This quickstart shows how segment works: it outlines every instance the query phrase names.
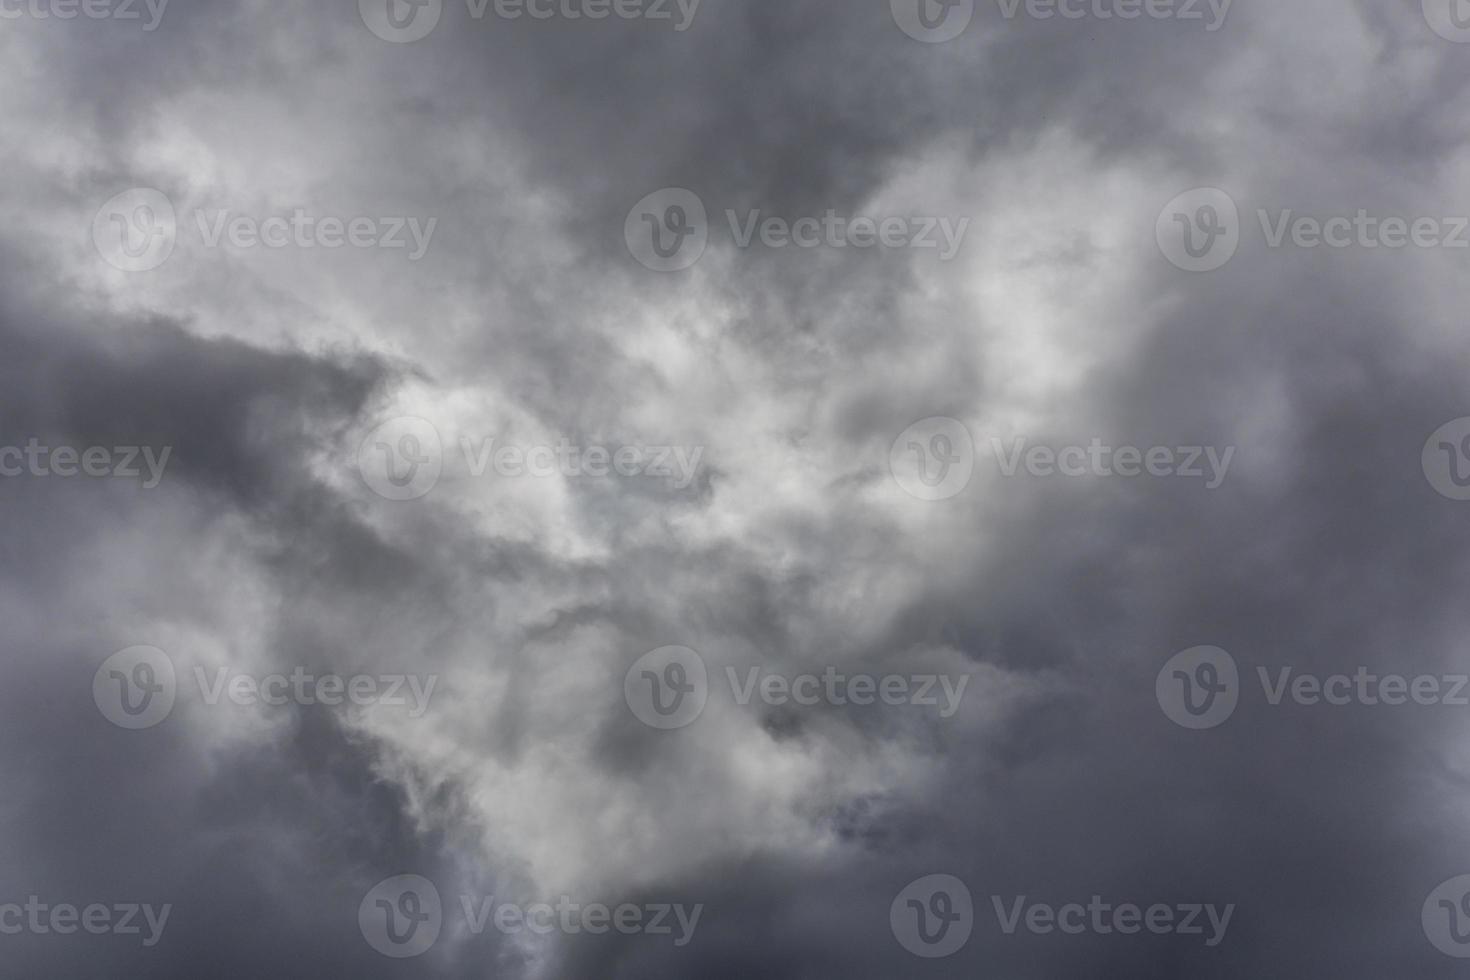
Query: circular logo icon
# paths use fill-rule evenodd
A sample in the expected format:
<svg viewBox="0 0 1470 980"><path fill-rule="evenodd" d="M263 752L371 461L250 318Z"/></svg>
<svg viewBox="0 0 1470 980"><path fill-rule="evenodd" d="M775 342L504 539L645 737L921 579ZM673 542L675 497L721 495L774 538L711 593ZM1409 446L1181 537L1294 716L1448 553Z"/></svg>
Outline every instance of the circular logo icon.
<svg viewBox="0 0 1470 980"><path fill-rule="evenodd" d="M1449 499L1459 501L1470 501L1470 418L1462 418L1446 424L1436 431L1425 444L1422 455L1422 466L1427 479L1435 491Z"/></svg>
<svg viewBox="0 0 1470 980"><path fill-rule="evenodd" d="M94 217L92 232L94 246L105 261L121 271L132 273L151 271L163 265L172 254L177 240L177 223L175 210L169 198L160 191L149 188L135 188L116 195L100 208Z"/></svg>
<svg viewBox="0 0 1470 980"><path fill-rule="evenodd" d="M951 499L965 490L973 477L975 451L972 436L963 423L948 417L933 417L917 423L906 430L893 444L890 451L890 470L902 489L918 499L931 502Z"/></svg>
<svg viewBox="0 0 1470 980"><path fill-rule="evenodd" d="M1204 730L1216 728L1228 721L1238 706L1240 695L1239 671L1234 657L1218 647L1200 646L1180 653L1171 658L1158 675L1156 682L1156 696L1163 711L1173 722L1187 729Z"/></svg>
<svg viewBox="0 0 1470 980"><path fill-rule="evenodd" d="M928 959L944 958L955 954L967 944L973 930L974 914L972 897L966 885L959 879L951 875L937 874L919 879L906 887L893 902L889 913L893 935L905 949L917 956Z"/></svg>
<svg viewBox="0 0 1470 980"><path fill-rule="evenodd" d="M359 469L367 486L381 497L394 501L408 501L424 497L436 486L442 472L442 442L438 432L432 424L422 418L404 417L391 420L377 427L363 440L358 453Z"/></svg>
<svg viewBox="0 0 1470 980"><path fill-rule="evenodd" d="M423 39L437 27L443 13L443 0L358 0L360 14L368 29L380 39L395 43L409 43Z"/></svg>
<svg viewBox="0 0 1470 980"><path fill-rule="evenodd" d="M635 662L625 676L624 693L629 708L638 719L650 727L661 730L681 729L693 723L702 713L708 701L708 683L705 663L697 652L686 647L669 646L648 653Z"/></svg>
<svg viewBox="0 0 1470 980"><path fill-rule="evenodd" d="M1156 224L1156 235L1159 247L1170 263L1183 270L1191 272L1208 272L1221 268L1233 258L1240 244L1241 229L1238 208L1229 194L1217 188L1199 188L1184 193L1173 199L1162 211Z"/></svg>
<svg viewBox="0 0 1470 980"><path fill-rule="evenodd" d="M1425 18L1433 30L1441 37L1456 43L1470 43L1470 0L1423 0L1423 10Z"/></svg>
<svg viewBox="0 0 1470 980"><path fill-rule="evenodd" d="M1463 875L1445 882L1436 888L1426 900L1422 910L1422 924L1425 935L1438 950L1448 956L1463 959L1470 958L1470 875Z"/></svg>
<svg viewBox="0 0 1470 980"><path fill-rule="evenodd" d="M664 272L682 271L691 267L703 256L708 243L709 229L706 209L701 199L691 191L681 188L665 188L646 196L630 211L625 222L625 241L630 252L639 263L653 271Z"/></svg>
<svg viewBox="0 0 1470 980"><path fill-rule="evenodd" d="M372 948L385 956L398 959L416 957L428 951L438 939L443 923L442 903L438 890L432 882L418 875L400 875L383 881L369 891L360 904L358 915L361 933Z"/></svg>
<svg viewBox="0 0 1470 980"><path fill-rule="evenodd" d="M972 20L975 10L975 0L890 0L893 18L901 30L910 37L926 43L942 43L955 39L965 32Z"/></svg>
<svg viewBox="0 0 1470 980"><path fill-rule="evenodd" d="M115 653L106 659L94 675L93 686L94 701L104 717L119 727L131 730L140 730L154 727L166 719L174 706L177 690L175 668L169 656L160 649L147 646L136 646Z"/></svg>

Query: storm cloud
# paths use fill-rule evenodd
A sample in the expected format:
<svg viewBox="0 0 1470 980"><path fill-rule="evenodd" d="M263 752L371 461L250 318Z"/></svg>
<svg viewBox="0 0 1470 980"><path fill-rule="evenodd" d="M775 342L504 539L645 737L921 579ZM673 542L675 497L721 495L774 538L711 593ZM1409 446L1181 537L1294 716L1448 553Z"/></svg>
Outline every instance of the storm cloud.
<svg viewBox="0 0 1470 980"><path fill-rule="evenodd" d="M598 978L729 977L1450 978L1470 954L1469 683L1463 641L1470 570L1470 344L1463 326L1470 238L1469 23L1454 2L1019 0L367 0L0 3L0 508L7 675L0 689L0 962L4 976Z"/></svg>

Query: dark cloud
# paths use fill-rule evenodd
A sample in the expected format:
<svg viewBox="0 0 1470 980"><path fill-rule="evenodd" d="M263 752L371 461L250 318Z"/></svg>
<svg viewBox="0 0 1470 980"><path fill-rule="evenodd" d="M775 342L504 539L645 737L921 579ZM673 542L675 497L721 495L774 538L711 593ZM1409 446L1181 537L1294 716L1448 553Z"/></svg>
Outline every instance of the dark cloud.
<svg viewBox="0 0 1470 980"><path fill-rule="evenodd" d="M120 935L0 934L8 976L767 977L1450 977L1459 964L1436 949L1419 913L1438 884L1465 873L1463 706L1269 703L1259 673L1457 675L1467 506L1436 492L1420 460L1426 438L1467 410L1459 250L1272 246L1259 215L1450 217L1462 212L1461 47L1436 35L1418 3L1235 5L1217 32L1187 21L1009 20L984 0L963 36L937 46L906 38L885 3L703 1L688 31L645 20L475 20L454 0L429 38L403 45L375 38L349 1L298 8L175 1L156 32L115 21L5 20L0 262L0 445L169 450L160 477L0 477L0 571L10 664L1 713L0 902L169 904L161 942ZM970 219L963 247L949 262L921 250L737 247L725 214ZM208 248L197 214L287 215L297 207L319 216L438 219L422 260L389 249ZM1197 935L1003 933L995 912L1026 902L1233 906L1221 943ZM1226 479L1001 474L1016 438L1031 446L1234 447ZM211 704L195 678L226 675L433 676L422 715L386 704ZM700 905L694 937L471 927L461 904ZM916 705L740 701L740 683L826 674L968 678L952 716ZM89 241L97 208L133 186L157 188L178 212L174 254L150 272L119 273ZM711 218L708 251L684 272L649 272L622 240L630 208L665 186L693 190ZM1240 248L1223 268L1184 273L1154 238L1161 207L1194 186L1224 189L1239 208ZM1199 645L1226 649L1240 668L1240 704L1225 725L1190 732L1161 709L1154 681L1171 656ZM506 476L474 453L494 446L699 449L689 474ZM104 659L138 645L164 650L179 677L173 712L146 731L112 724L90 690ZM369 890L401 874L429 878L444 901L440 939L418 959L381 956L357 919ZM889 912L911 881L955 875L974 896L974 933L952 957L923 960L905 948ZM916 420L957 418L975 442L965 491L927 503L889 469ZM687 727L659 731L634 704L646 653L689 647L708 671L708 704ZM443 467L416 500L388 500L392 464ZM404 442L390 420L413 417L440 443Z"/></svg>

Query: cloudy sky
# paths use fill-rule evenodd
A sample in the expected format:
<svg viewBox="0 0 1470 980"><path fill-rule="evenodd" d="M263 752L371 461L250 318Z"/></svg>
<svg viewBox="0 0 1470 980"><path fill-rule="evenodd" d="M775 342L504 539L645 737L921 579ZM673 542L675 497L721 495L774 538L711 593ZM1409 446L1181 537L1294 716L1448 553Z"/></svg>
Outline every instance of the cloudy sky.
<svg viewBox="0 0 1470 980"><path fill-rule="evenodd" d="M1470 955L1469 387L1470 5L1462 0L616 0L0 0L0 506L6 675L0 690L0 972L13 977L688 978L1451 978Z"/></svg>

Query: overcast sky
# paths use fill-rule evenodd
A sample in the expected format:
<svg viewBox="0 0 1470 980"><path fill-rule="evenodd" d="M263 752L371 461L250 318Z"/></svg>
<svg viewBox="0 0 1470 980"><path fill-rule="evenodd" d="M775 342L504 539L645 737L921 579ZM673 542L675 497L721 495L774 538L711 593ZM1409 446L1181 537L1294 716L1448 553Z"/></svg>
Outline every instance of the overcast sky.
<svg viewBox="0 0 1470 980"><path fill-rule="evenodd" d="M1460 977L1470 953L1470 607L1470 142L1470 3L1454 0L440 0L0 0L0 574L7 670L0 694L0 972L16 977L693 978L993 978L997 980Z"/></svg>

